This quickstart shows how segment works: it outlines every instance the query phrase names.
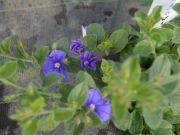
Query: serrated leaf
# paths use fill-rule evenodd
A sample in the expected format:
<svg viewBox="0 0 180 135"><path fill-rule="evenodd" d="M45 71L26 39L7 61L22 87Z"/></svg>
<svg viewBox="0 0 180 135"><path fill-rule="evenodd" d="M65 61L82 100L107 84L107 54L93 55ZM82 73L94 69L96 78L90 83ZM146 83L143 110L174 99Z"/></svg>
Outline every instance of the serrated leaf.
<svg viewBox="0 0 180 135"><path fill-rule="evenodd" d="M100 24L94 23L92 25L91 23L88 27L87 31L87 35L95 35L97 37L97 41L100 43L101 42L105 39L105 33L104 29Z"/></svg>
<svg viewBox="0 0 180 135"><path fill-rule="evenodd" d="M124 31L126 30L121 29L119 30L118 30L112 33L109 39L109 40L112 44L112 51L113 49L114 53L117 53L124 49L128 42L128 35L129 37L128 32Z"/></svg>
<svg viewBox="0 0 180 135"><path fill-rule="evenodd" d="M88 91L88 87L86 82L83 82L79 84L74 87L71 91L68 97L68 101L71 106L75 108L80 108L84 103L87 97L88 92L86 91Z"/></svg>
<svg viewBox="0 0 180 135"><path fill-rule="evenodd" d="M50 86L58 82L60 83L62 78L62 75L58 73L54 73L47 75L43 77L43 86Z"/></svg>

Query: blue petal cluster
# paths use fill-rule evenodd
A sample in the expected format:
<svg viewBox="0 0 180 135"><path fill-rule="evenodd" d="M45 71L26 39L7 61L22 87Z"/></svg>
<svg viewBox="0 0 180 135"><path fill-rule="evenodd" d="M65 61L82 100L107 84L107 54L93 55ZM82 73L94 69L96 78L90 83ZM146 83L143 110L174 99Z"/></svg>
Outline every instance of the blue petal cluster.
<svg viewBox="0 0 180 135"><path fill-rule="evenodd" d="M88 94L88 96L84 104L85 107L90 109L94 112L95 112L97 116L98 116L102 123L103 124L104 124L111 119L112 116L111 105L109 101L109 100L106 99L102 97L102 96L98 90L94 88L90 88L92 89L89 89Z"/></svg>
<svg viewBox="0 0 180 135"><path fill-rule="evenodd" d="M42 72L45 76L46 75L53 73L58 73L62 75L63 75L62 81L63 79L64 81L67 77L67 71L65 69L64 64L64 60L66 56L66 53L64 51L58 50L55 50L51 51L48 57L47 56L42 67Z"/></svg>

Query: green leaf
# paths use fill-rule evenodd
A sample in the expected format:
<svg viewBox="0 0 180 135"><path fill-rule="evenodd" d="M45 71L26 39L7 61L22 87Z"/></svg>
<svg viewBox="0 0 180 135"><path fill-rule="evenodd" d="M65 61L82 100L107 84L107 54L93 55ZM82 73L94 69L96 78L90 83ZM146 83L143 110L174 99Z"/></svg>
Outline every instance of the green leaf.
<svg viewBox="0 0 180 135"><path fill-rule="evenodd" d="M104 42L103 42L97 46L98 49L103 52L108 56L109 53L111 48L112 48L112 45L110 41L108 40Z"/></svg>
<svg viewBox="0 0 180 135"><path fill-rule="evenodd" d="M121 119L122 120L114 119L113 118L113 122L116 127L121 130L125 131L130 128L131 118L130 113L127 111L129 110L127 110L124 115Z"/></svg>
<svg viewBox="0 0 180 135"><path fill-rule="evenodd" d="M86 49L92 52L95 52L96 50L97 40L97 36L95 35L88 35L83 38L83 42L86 47Z"/></svg>
<svg viewBox="0 0 180 135"><path fill-rule="evenodd" d="M66 60L68 61L66 65L65 63L65 68L66 68L68 72L76 73L80 71L82 69L79 63L80 63L79 59L70 57Z"/></svg>
<svg viewBox="0 0 180 135"><path fill-rule="evenodd" d="M59 84L61 82L62 76L61 74L57 73L53 73L48 75L47 75L43 77L43 86L50 86L58 82Z"/></svg>
<svg viewBox="0 0 180 135"><path fill-rule="evenodd" d="M152 4L153 0L139 0L139 3L144 6L150 6Z"/></svg>
<svg viewBox="0 0 180 135"><path fill-rule="evenodd" d="M154 135L173 135L172 125L167 121L163 120L161 124L158 129L155 130L151 130L151 133Z"/></svg>
<svg viewBox="0 0 180 135"><path fill-rule="evenodd" d="M66 52L70 51L69 50L69 43L68 38L64 37L61 37L60 40L57 41L57 48L56 49L62 50Z"/></svg>
<svg viewBox="0 0 180 135"><path fill-rule="evenodd" d="M157 82L162 78L170 75L171 71L171 64L167 55L163 54L159 56L154 60L154 61L150 69L149 76L151 81L152 80L153 80Z"/></svg>
<svg viewBox="0 0 180 135"><path fill-rule="evenodd" d="M4 54L10 54L11 40L11 38L9 37L5 38L0 44L0 52Z"/></svg>
<svg viewBox="0 0 180 135"><path fill-rule="evenodd" d="M5 79L9 78L15 74L16 74L17 70L17 62L13 61L10 61L6 63L1 66L0 67L0 79Z"/></svg>
<svg viewBox="0 0 180 135"><path fill-rule="evenodd" d="M159 46L161 46L166 42L171 40L173 36L173 30L168 28L164 28L156 29L154 28L151 32L149 36L150 36L151 40L155 41L155 43Z"/></svg>
<svg viewBox="0 0 180 135"><path fill-rule="evenodd" d="M85 123L91 126L95 126L99 128L103 127L102 126L101 120L99 118L95 112L90 112L89 111L88 116L87 115L84 121Z"/></svg>
<svg viewBox="0 0 180 135"><path fill-rule="evenodd" d="M42 110L45 105L45 101L43 97L41 97L37 98L34 102L32 102L30 106L31 106L31 107L34 112L39 112L37 111Z"/></svg>
<svg viewBox="0 0 180 135"><path fill-rule="evenodd" d="M180 3L176 3L173 8L176 12L178 12L179 15L180 13Z"/></svg>
<svg viewBox="0 0 180 135"><path fill-rule="evenodd" d="M152 110L148 108L144 107L143 108L143 116L146 123L150 128L156 130L154 129L158 129L163 120L163 111L161 110Z"/></svg>
<svg viewBox="0 0 180 135"><path fill-rule="evenodd" d="M74 87L71 91L68 97L68 101L71 106L75 108L80 108L84 103L87 97L87 92L88 94L87 90L88 92L88 87L86 82L83 82L79 84Z"/></svg>
<svg viewBox="0 0 180 135"><path fill-rule="evenodd" d="M27 121L23 123L22 123L21 127L22 125L22 135L36 135L37 129L37 122L38 122L35 118L34 120L28 121Z"/></svg>
<svg viewBox="0 0 180 135"><path fill-rule="evenodd" d="M173 33L174 31L173 35L174 34L172 41L173 42L177 44L180 44L180 37L179 39L180 33L180 27L175 27Z"/></svg>
<svg viewBox="0 0 180 135"><path fill-rule="evenodd" d="M146 34L149 33L149 29L153 26L148 26L147 28L147 26L149 19L147 14L143 12L137 11L135 14L135 18L134 18L137 22L140 28L141 32L146 33Z"/></svg>
<svg viewBox="0 0 180 135"><path fill-rule="evenodd" d="M70 108L58 108L60 109L55 109L54 112L54 119L59 122L63 122L68 120L72 118L75 113L75 110Z"/></svg>
<svg viewBox="0 0 180 135"><path fill-rule="evenodd" d="M67 135L81 135L82 132L85 126L83 123L77 124L77 122L76 124L74 120L70 120L66 122L65 125L65 131Z"/></svg>
<svg viewBox="0 0 180 135"><path fill-rule="evenodd" d="M164 119L171 123L172 124L179 124L180 122L180 114L175 114L171 111L169 111L164 114Z"/></svg>
<svg viewBox="0 0 180 135"><path fill-rule="evenodd" d="M143 118L140 112L138 111L133 111L131 114L131 122L130 126L129 131L132 135L141 134L143 129Z"/></svg>
<svg viewBox="0 0 180 135"><path fill-rule="evenodd" d="M97 38L98 43L102 42L105 38L105 33L104 29L100 24L94 23L92 25L91 23L88 27L87 32L88 35L95 35Z"/></svg>
<svg viewBox="0 0 180 135"><path fill-rule="evenodd" d="M121 69L121 76L120 78L128 81L129 82L138 82L140 80L141 74L141 70L139 62L139 58L137 57L131 57L129 58L122 64Z"/></svg>
<svg viewBox="0 0 180 135"><path fill-rule="evenodd" d="M128 36L129 36L127 32L125 30L121 29L119 30L118 30L112 33L109 39L112 44L112 51L114 51L114 53L117 53L124 49L128 42Z"/></svg>
<svg viewBox="0 0 180 135"><path fill-rule="evenodd" d="M140 55L141 56L145 56L145 57L150 55L151 54L155 51L155 47L148 41L147 40L143 40L139 42L135 47L133 51L134 53Z"/></svg>
<svg viewBox="0 0 180 135"><path fill-rule="evenodd" d="M73 85L65 84L67 85L64 85L60 86L60 87L59 91L62 97L61 96L61 101L66 102L67 102L68 97L70 93L73 88Z"/></svg>
<svg viewBox="0 0 180 135"><path fill-rule="evenodd" d="M44 46L40 48L38 48L35 52L34 54L33 52L33 55L40 65L41 64L42 64L47 56L48 56L49 50L48 46Z"/></svg>
<svg viewBox="0 0 180 135"><path fill-rule="evenodd" d="M160 15L162 8L161 6L156 6L153 10L149 16L150 20L150 22L148 22L152 25L150 26L154 26L157 22L159 22L161 18L161 13Z"/></svg>
<svg viewBox="0 0 180 135"><path fill-rule="evenodd" d="M20 41L18 41L16 48L16 57L22 59L27 59L28 58L28 54L27 53L24 49L24 46L22 42Z"/></svg>
<svg viewBox="0 0 180 135"><path fill-rule="evenodd" d="M45 115L43 116L38 119L38 129L40 129L40 131L47 132L53 131L60 123L56 121L55 122L54 115L55 114L51 113L47 115Z"/></svg>
<svg viewBox="0 0 180 135"><path fill-rule="evenodd" d="M91 78L91 74L90 76L87 72L81 71L77 73L76 78L76 82L78 83L83 82L83 81L87 83L88 87L96 87L96 85L92 77Z"/></svg>

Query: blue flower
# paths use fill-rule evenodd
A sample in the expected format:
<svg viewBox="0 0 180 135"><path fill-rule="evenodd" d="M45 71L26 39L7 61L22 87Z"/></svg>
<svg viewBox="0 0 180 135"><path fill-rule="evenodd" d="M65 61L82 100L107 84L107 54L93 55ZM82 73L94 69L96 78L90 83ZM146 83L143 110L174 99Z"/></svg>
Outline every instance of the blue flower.
<svg viewBox="0 0 180 135"><path fill-rule="evenodd" d="M70 49L71 51L79 54L85 47L81 41L82 40L78 39L76 40L72 40L72 41L70 45Z"/></svg>
<svg viewBox="0 0 180 135"><path fill-rule="evenodd" d="M82 67L84 68L88 68L94 71L96 70L96 62L100 61L99 60L99 58L97 57L93 57L92 53L88 51L86 51L82 54L80 54L81 64Z"/></svg>
<svg viewBox="0 0 180 135"><path fill-rule="evenodd" d="M101 120L102 124L104 124L111 119L112 116L111 105L109 101L109 100L106 99L102 97L102 96L99 91L94 88L90 88L92 89L89 89L88 94L88 96L86 100L84 105L85 107L90 109L91 110L96 113L96 114L99 118Z"/></svg>
<svg viewBox="0 0 180 135"><path fill-rule="evenodd" d="M44 64L42 68L42 71L44 75L47 75L53 73L58 73L63 75L62 81L63 80L65 80L67 76L67 73L64 67L64 60L66 56L66 53L63 51L57 50L53 50L45 60Z"/></svg>

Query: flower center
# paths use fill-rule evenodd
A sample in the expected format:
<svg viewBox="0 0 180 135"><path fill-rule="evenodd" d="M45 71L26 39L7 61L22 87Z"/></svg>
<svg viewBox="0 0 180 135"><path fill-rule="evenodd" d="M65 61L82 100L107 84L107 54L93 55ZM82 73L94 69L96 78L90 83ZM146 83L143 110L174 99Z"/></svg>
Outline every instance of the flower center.
<svg viewBox="0 0 180 135"><path fill-rule="evenodd" d="M90 110L93 111L94 111L96 107L94 106L96 105L92 104L90 106Z"/></svg>
<svg viewBox="0 0 180 135"><path fill-rule="evenodd" d="M84 61L84 65L88 65L90 63L88 61Z"/></svg>
<svg viewBox="0 0 180 135"><path fill-rule="evenodd" d="M54 65L55 68L60 68L61 64L58 62L57 61Z"/></svg>

